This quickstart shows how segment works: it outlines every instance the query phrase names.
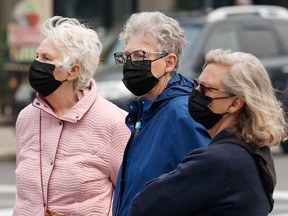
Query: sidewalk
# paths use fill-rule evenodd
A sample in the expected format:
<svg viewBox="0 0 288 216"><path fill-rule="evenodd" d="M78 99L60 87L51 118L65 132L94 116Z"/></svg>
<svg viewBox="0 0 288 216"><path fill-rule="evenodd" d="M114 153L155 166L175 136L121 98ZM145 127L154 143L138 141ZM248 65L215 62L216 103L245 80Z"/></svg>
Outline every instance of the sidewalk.
<svg viewBox="0 0 288 216"><path fill-rule="evenodd" d="M15 130L13 126L0 125L0 162L11 161L15 161L16 157L16 145Z"/></svg>

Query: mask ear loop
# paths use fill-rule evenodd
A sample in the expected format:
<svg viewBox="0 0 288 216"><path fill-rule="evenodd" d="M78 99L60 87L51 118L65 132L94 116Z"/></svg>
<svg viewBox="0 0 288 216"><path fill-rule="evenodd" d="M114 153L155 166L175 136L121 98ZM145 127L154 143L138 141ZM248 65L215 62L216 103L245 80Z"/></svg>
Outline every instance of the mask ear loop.
<svg viewBox="0 0 288 216"><path fill-rule="evenodd" d="M214 98L210 98L212 99L208 106L208 107L211 111L215 113L211 108L210 105L213 100L222 99L226 99L236 96L234 95L231 95L227 96ZM230 111L229 110L232 105L233 104L230 104L226 112L224 113L216 113L218 114L225 115L226 114L230 114Z"/></svg>
<svg viewBox="0 0 288 216"><path fill-rule="evenodd" d="M167 74L169 73L165 72L164 73L164 74L157 78L159 80Z"/></svg>
<svg viewBox="0 0 288 216"><path fill-rule="evenodd" d="M157 58L153 60L151 60L151 63L162 58L167 56L168 55L170 54L168 53L166 53ZM164 72L164 74L157 78L158 80L165 76L167 73L168 72Z"/></svg>
<svg viewBox="0 0 288 216"><path fill-rule="evenodd" d="M60 64L56 66L55 64L55 69L58 68L56 69L60 68L63 68L64 70L68 70L64 68L62 64L63 63L58 63ZM68 81L67 77L66 79L61 81L59 79L59 81L63 83L67 81ZM68 71L68 74L72 72L70 71Z"/></svg>
<svg viewBox="0 0 288 216"><path fill-rule="evenodd" d="M227 112L222 115L227 114L231 114L230 108L232 107L233 101L232 102L228 107ZM231 95L226 98L234 97L236 95ZM233 100L234 100L234 99L233 98Z"/></svg>
<svg viewBox="0 0 288 216"><path fill-rule="evenodd" d="M164 53L166 54L160 55L161 56L155 59L151 60L151 62L153 62L167 56L168 55L170 54L168 53Z"/></svg>
<svg viewBox="0 0 288 216"><path fill-rule="evenodd" d="M231 113L230 109L233 103L233 100L232 102L229 106L227 110L227 113L231 114Z"/></svg>
<svg viewBox="0 0 288 216"><path fill-rule="evenodd" d="M234 97L232 101L227 110L228 113L230 114L236 112L241 109L242 109L242 105L241 108L236 110L235 112L234 107L233 103L234 105L234 103L237 104L237 101L234 101L238 99L236 95L232 95L229 97Z"/></svg>
<svg viewBox="0 0 288 216"><path fill-rule="evenodd" d="M56 69L61 68L63 68L61 64L60 66L55 67L54 71L52 72L54 73L55 69L58 68ZM67 81L68 81L67 77L66 79L61 81L59 80L57 80L63 83ZM54 74L53 74L54 78L55 78ZM68 73L69 73L69 72L68 71Z"/></svg>
<svg viewBox="0 0 288 216"><path fill-rule="evenodd" d="M165 76L169 73L171 72L166 72L164 71L163 75L161 75L158 79L157 77L158 80ZM164 57L168 55L168 54L164 56L162 57Z"/></svg>

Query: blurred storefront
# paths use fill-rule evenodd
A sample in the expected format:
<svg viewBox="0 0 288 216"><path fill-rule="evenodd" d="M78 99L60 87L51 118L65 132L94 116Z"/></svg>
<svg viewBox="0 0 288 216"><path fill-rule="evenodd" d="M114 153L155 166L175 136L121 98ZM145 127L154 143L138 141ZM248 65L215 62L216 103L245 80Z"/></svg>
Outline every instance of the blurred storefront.
<svg viewBox="0 0 288 216"><path fill-rule="evenodd" d="M17 1L13 0L14 1L0 1L1 14L4 15L0 26L1 32L0 31L1 37L0 76L1 87L0 98L1 122L6 121L14 122L19 110L28 104L31 100L32 90L27 81L27 74L30 64L35 57L35 51L42 39L42 35L39 27L41 22L42 22L53 14L53 8L50 0L41 1L33 0L21 0Z"/></svg>

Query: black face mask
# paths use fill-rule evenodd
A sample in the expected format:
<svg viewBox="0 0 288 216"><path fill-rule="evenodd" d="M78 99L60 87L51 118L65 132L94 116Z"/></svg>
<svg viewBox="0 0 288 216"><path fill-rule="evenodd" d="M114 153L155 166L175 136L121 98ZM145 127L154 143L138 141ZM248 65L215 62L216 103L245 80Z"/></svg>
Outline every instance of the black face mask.
<svg viewBox="0 0 288 216"><path fill-rule="evenodd" d="M140 96L145 94L149 92L156 86L159 81L160 80L155 77L154 77L151 71L151 65L152 61L150 60L145 60L132 63L131 59L127 59L127 61L124 66L123 69L123 78L122 80L127 89L132 93L137 96Z"/></svg>
<svg viewBox="0 0 288 216"><path fill-rule="evenodd" d="M42 63L36 60L34 60L30 68L28 76L30 84L34 90L41 94L43 96L47 96L51 94L66 80L62 81L60 81L56 80L53 74L53 73L55 69L55 65L46 63Z"/></svg>
<svg viewBox="0 0 288 216"><path fill-rule="evenodd" d="M213 98L206 96L195 89L194 88L189 97L188 105L188 109L191 116L194 120L201 124L208 130L212 128L217 122L219 122L223 115L227 113L221 114L214 113L209 107L209 105L213 99L222 99L231 97L231 96L215 98L211 99Z"/></svg>

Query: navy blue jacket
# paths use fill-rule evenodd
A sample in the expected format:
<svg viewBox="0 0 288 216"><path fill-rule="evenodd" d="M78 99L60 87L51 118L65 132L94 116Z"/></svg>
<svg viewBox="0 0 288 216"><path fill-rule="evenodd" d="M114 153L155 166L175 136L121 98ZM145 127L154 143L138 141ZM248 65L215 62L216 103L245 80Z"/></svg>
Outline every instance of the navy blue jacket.
<svg viewBox="0 0 288 216"><path fill-rule="evenodd" d="M224 143L214 143L224 136L224 131L216 136L208 147L195 150L188 154L182 162L178 165L177 169L167 174L161 176L152 181L146 186L144 191L136 196L131 207L130 215L133 216L219 216L267 216L270 209L270 205L260 178L255 161L249 152L240 146L226 140ZM273 160L269 150L269 160Z"/></svg>
<svg viewBox="0 0 288 216"><path fill-rule="evenodd" d="M195 122L190 116L188 110L188 98L189 94L192 90L193 86L192 80L186 78L179 74L172 77L164 91L158 96L157 100L146 99L136 100L129 104L129 113L126 119L126 124L130 129L132 134L124 153L123 162L119 172L115 193L113 208L114 215L127 216L133 197L139 192L143 190L146 183L164 173L174 170L186 154L192 150L200 147L207 146L210 142L210 136L203 126ZM135 129L135 125L138 120L141 120L141 129L138 135L134 137Z"/></svg>

